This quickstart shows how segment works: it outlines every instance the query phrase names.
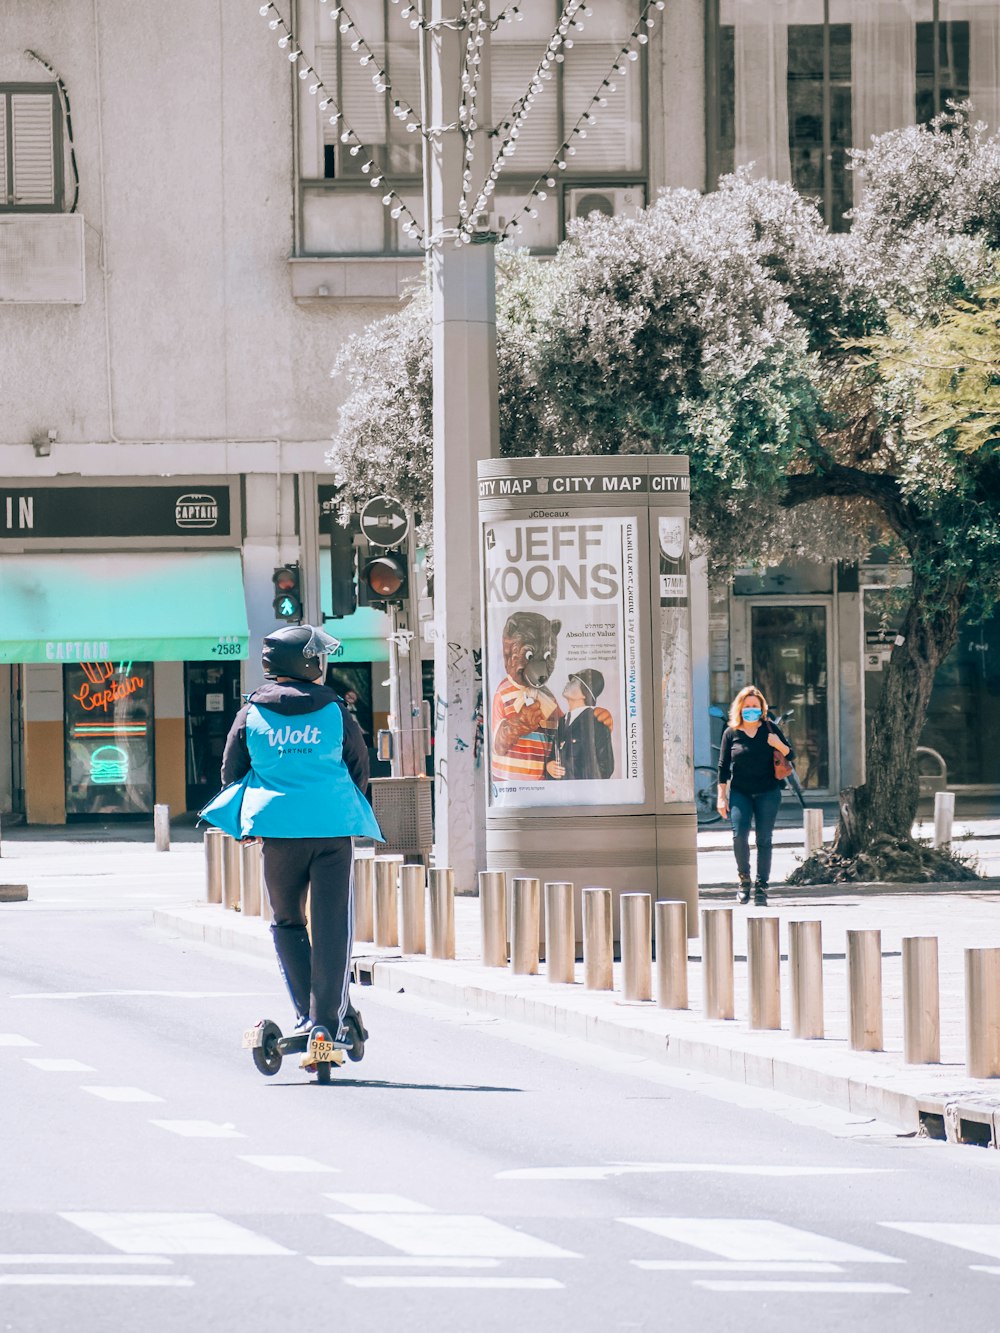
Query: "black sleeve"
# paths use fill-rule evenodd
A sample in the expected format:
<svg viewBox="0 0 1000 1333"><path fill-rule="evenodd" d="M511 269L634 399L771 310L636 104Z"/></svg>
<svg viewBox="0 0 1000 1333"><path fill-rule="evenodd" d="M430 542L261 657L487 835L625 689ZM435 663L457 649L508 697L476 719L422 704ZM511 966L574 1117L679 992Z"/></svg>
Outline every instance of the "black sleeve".
<svg viewBox="0 0 1000 1333"><path fill-rule="evenodd" d="M343 720L343 758L353 781L363 794L367 794L370 775L370 766L368 748L359 724L342 701L338 700Z"/></svg>
<svg viewBox="0 0 1000 1333"><path fill-rule="evenodd" d="M227 785L242 778L252 767L251 759L246 739L246 726L248 706L244 706L236 715L225 744L221 773L222 785Z"/></svg>
<svg viewBox="0 0 1000 1333"><path fill-rule="evenodd" d="M718 773L718 783L722 785L729 782L731 778L732 737L732 729L727 727L722 736L720 751Z"/></svg>
<svg viewBox="0 0 1000 1333"><path fill-rule="evenodd" d="M598 770L602 779L611 779L614 769L614 757L611 731L606 724L595 719L596 746L598 766Z"/></svg>

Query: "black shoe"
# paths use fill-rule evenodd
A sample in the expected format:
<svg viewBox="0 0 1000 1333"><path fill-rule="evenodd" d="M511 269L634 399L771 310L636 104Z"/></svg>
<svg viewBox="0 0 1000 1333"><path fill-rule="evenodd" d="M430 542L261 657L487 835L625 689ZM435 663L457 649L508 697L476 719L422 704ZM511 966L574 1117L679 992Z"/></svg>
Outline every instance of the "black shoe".
<svg viewBox="0 0 1000 1333"><path fill-rule="evenodd" d="M340 1035L341 1039L350 1043L347 1053L350 1060L354 1062L360 1061L364 1057L365 1043L369 1036L359 1011L349 1004Z"/></svg>
<svg viewBox="0 0 1000 1333"><path fill-rule="evenodd" d="M754 902L755 906L767 906L768 900L767 885L758 883L754 888Z"/></svg>
<svg viewBox="0 0 1000 1333"><path fill-rule="evenodd" d="M740 876L740 888L737 893L737 902L741 905L746 905L750 902L751 886L751 882L749 877Z"/></svg>

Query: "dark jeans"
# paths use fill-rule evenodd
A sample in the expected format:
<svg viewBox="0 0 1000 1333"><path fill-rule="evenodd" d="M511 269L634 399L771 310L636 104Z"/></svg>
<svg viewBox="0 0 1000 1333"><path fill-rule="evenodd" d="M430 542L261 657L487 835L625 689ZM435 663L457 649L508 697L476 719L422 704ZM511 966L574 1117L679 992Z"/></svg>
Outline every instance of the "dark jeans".
<svg viewBox="0 0 1000 1333"><path fill-rule="evenodd" d="M769 791L752 795L730 788L730 816L733 834L734 850L738 871L741 876L750 877L750 860L749 837L751 825L755 826L755 840L757 855L757 882L767 884L769 880L772 856L772 834L781 800L781 789L776 787Z"/></svg>
<svg viewBox="0 0 1000 1333"><path fill-rule="evenodd" d="M353 843L350 837L329 838L263 839L263 875L274 918L272 932L281 967L296 1007L304 1008L308 996L309 1018L337 1032L347 1008L354 920L352 883ZM305 933L305 909L310 888L311 951Z"/></svg>

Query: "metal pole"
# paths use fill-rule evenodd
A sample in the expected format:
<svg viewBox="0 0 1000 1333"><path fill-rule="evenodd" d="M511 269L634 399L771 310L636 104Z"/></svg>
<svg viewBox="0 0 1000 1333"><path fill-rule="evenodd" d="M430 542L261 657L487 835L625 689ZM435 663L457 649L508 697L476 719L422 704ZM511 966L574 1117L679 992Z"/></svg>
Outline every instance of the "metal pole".
<svg viewBox="0 0 1000 1333"><path fill-rule="evenodd" d="M154 835L155 849L159 852L166 852L170 850L170 810L167 804L155 804L153 812L154 816Z"/></svg>
<svg viewBox="0 0 1000 1333"><path fill-rule="evenodd" d="M572 882L546 882L544 886L545 910L545 943L546 975L550 983L571 984L575 982L575 960L576 954L575 937L574 888Z"/></svg>
<svg viewBox="0 0 1000 1333"><path fill-rule="evenodd" d="M241 896L241 912L246 916L259 916L261 911L262 881L261 846L258 841L250 841L241 844L242 881Z"/></svg>
<svg viewBox="0 0 1000 1333"><path fill-rule="evenodd" d="M438 959L455 959L455 935L454 872L449 868L436 868L429 871L430 915L430 957Z"/></svg>
<svg viewBox="0 0 1000 1333"><path fill-rule="evenodd" d="M940 1063L940 1023L938 945L938 937L904 937L902 941L904 1045L904 1060L911 1064Z"/></svg>
<svg viewBox="0 0 1000 1333"><path fill-rule="evenodd" d="M806 921L793 921L789 923L789 963L791 979L791 1035L801 1039L824 1039L822 924L819 920Z"/></svg>
<svg viewBox="0 0 1000 1333"><path fill-rule="evenodd" d="M804 849L807 858L823 850L823 813L821 809L808 808L803 810L804 838Z"/></svg>
<svg viewBox="0 0 1000 1333"><path fill-rule="evenodd" d="M367 942L374 942L373 894L374 878L374 861L372 857L355 857L353 868L354 934L356 939Z"/></svg>
<svg viewBox="0 0 1000 1333"><path fill-rule="evenodd" d="M403 954L426 954L426 943L425 872L423 864L405 864L399 868L400 918L400 943Z"/></svg>
<svg viewBox="0 0 1000 1333"><path fill-rule="evenodd" d="M756 1030L778 1030L781 1025L779 917L751 917L747 919L748 942L747 946L749 997L749 1027Z"/></svg>
<svg viewBox="0 0 1000 1333"><path fill-rule="evenodd" d="M539 917L540 885L538 878L514 878L512 885L512 916L510 970L514 975L534 975L538 973L539 963L539 953L538 949L540 928Z"/></svg>
<svg viewBox="0 0 1000 1333"><path fill-rule="evenodd" d="M856 1050L883 1050L881 934L880 930L847 930L847 969L849 996L850 1048Z"/></svg>
<svg viewBox="0 0 1000 1333"><path fill-rule="evenodd" d="M967 1070L970 1077L989 1078L1000 1076L1000 948L968 948L965 952Z"/></svg>
<svg viewBox="0 0 1000 1333"><path fill-rule="evenodd" d="M731 1020L735 1017L734 987L733 912L731 908L714 908L701 911L702 933L704 1010L706 1018Z"/></svg>
<svg viewBox="0 0 1000 1333"><path fill-rule="evenodd" d="M222 904L223 848L223 840L226 836L221 829L210 827L205 832L204 843L206 870L206 901L211 904Z"/></svg>
<svg viewBox="0 0 1000 1333"><path fill-rule="evenodd" d="M592 990L613 990L613 924L612 893L609 888L585 888L582 893L583 917L583 947L585 988Z"/></svg>
<svg viewBox="0 0 1000 1333"><path fill-rule="evenodd" d="M628 1001L647 1001L652 999L652 979L651 898L650 894L628 893L620 896L621 928L622 987L624 999Z"/></svg>
<svg viewBox="0 0 1000 1333"><path fill-rule="evenodd" d="M228 909L236 909L240 903L241 891L241 861L240 842L224 833L223 852L223 906Z"/></svg>
<svg viewBox="0 0 1000 1333"><path fill-rule="evenodd" d="M955 792L939 791L935 793L934 826L934 832L933 845L938 848L949 846L952 840L955 803Z"/></svg>
<svg viewBox="0 0 1000 1333"><path fill-rule="evenodd" d="M688 980L687 905L685 900L657 901L654 908L655 924L657 1003L661 1008L688 1009Z"/></svg>
<svg viewBox="0 0 1000 1333"><path fill-rule="evenodd" d="M394 855L383 855L374 857L374 944L379 947L395 947L399 945L398 926L398 908L397 877L402 858Z"/></svg>
<svg viewBox="0 0 1000 1333"><path fill-rule="evenodd" d="M508 958L507 943L506 879L504 872L479 872L479 890L481 921L481 956L483 965L490 967L506 967Z"/></svg>

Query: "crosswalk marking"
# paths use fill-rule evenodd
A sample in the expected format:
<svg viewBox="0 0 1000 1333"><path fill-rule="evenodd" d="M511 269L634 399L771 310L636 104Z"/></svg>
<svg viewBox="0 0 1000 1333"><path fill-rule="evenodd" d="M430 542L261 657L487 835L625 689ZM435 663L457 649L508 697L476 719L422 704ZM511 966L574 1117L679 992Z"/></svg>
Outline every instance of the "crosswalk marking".
<svg viewBox="0 0 1000 1333"><path fill-rule="evenodd" d="M110 1254L41 1254L20 1254L0 1255L0 1265L112 1265L116 1266L129 1265L169 1265L173 1262L169 1258L158 1256Z"/></svg>
<svg viewBox="0 0 1000 1333"><path fill-rule="evenodd" d="M194 1286L192 1278L152 1275L120 1274L62 1274L41 1273L37 1274L0 1274L0 1284L26 1286L87 1286L168 1287L190 1287Z"/></svg>
<svg viewBox="0 0 1000 1333"><path fill-rule="evenodd" d="M581 1166L558 1166L510 1169L496 1173L495 1179L508 1180L586 1180L601 1181L616 1177L637 1174L722 1174L784 1178L851 1175L888 1173L892 1169L847 1167L776 1165L614 1162L599 1165Z"/></svg>
<svg viewBox="0 0 1000 1333"><path fill-rule="evenodd" d="M163 1102L163 1098L135 1087L129 1086L106 1086L84 1085L82 1090L105 1100L117 1102L144 1103L150 1103Z"/></svg>
<svg viewBox="0 0 1000 1333"><path fill-rule="evenodd" d="M971 1271L979 1272L991 1275L996 1275L1000 1276L1000 1267L985 1265L979 1265L973 1264L969 1266Z"/></svg>
<svg viewBox="0 0 1000 1333"><path fill-rule="evenodd" d="M25 1062L45 1072L95 1072L93 1067L71 1058L34 1058L24 1057Z"/></svg>
<svg viewBox="0 0 1000 1333"><path fill-rule="evenodd" d="M32 1000L55 1001L97 998L138 997L196 1000L240 998L274 998L275 991L250 992L190 991L168 990L118 989L117 990L77 991L53 993L33 992L14 994L8 997L12 1000Z"/></svg>
<svg viewBox="0 0 1000 1333"><path fill-rule="evenodd" d="M375 1213L428 1213L432 1211L427 1205L395 1194L359 1193L330 1193L325 1196L333 1201L355 1209L360 1212Z"/></svg>
<svg viewBox="0 0 1000 1333"><path fill-rule="evenodd" d="M231 1124L220 1124L213 1122L198 1120L167 1120L153 1119L149 1123L178 1135L186 1137L217 1138L243 1138L247 1136L239 1131Z"/></svg>
<svg viewBox="0 0 1000 1333"><path fill-rule="evenodd" d="M899 1259L767 1219L655 1218L623 1218L618 1220L642 1230L734 1260L812 1260L833 1262L900 1263Z"/></svg>
<svg viewBox="0 0 1000 1333"><path fill-rule="evenodd" d="M924 1223L880 1223L884 1227L1000 1260L1000 1224L928 1222Z"/></svg>
<svg viewBox="0 0 1000 1333"><path fill-rule="evenodd" d="M758 1261L632 1259L631 1264L640 1270L651 1271L676 1271L738 1273L750 1272L759 1273L794 1273L831 1274L840 1273L845 1270L837 1264L814 1261L788 1262Z"/></svg>
<svg viewBox="0 0 1000 1333"><path fill-rule="evenodd" d="M135 1254L178 1254L262 1256L290 1255L294 1252L216 1214L209 1213L109 1212L65 1212L58 1215L123 1252Z"/></svg>
<svg viewBox="0 0 1000 1333"><path fill-rule="evenodd" d="M696 1280L693 1285L709 1291L737 1293L766 1293L823 1294L827 1293L876 1295L909 1294L909 1289L886 1283L860 1282L823 1282L768 1280Z"/></svg>
<svg viewBox="0 0 1000 1333"><path fill-rule="evenodd" d="M338 1173L340 1169L304 1156L288 1155L239 1155L241 1160L265 1170L273 1172L300 1173Z"/></svg>
<svg viewBox="0 0 1000 1333"><path fill-rule="evenodd" d="M450 1215L427 1213L386 1214L331 1214L332 1219L406 1253L427 1256L518 1258L575 1258L580 1256L481 1215Z"/></svg>
<svg viewBox="0 0 1000 1333"><path fill-rule="evenodd" d="M501 1260L493 1258L402 1256L309 1256L309 1261L318 1267L346 1267L411 1268L420 1267L476 1269L499 1267Z"/></svg>
<svg viewBox="0 0 1000 1333"><path fill-rule="evenodd" d="M16 1033L0 1033L0 1047L34 1047L39 1044L28 1038Z"/></svg>
<svg viewBox="0 0 1000 1333"><path fill-rule="evenodd" d="M346 1284L360 1288L431 1289L519 1290L543 1290L564 1289L564 1284L553 1278L454 1277L444 1276L403 1276L380 1275L376 1276L348 1276L343 1279Z"/></svg>

